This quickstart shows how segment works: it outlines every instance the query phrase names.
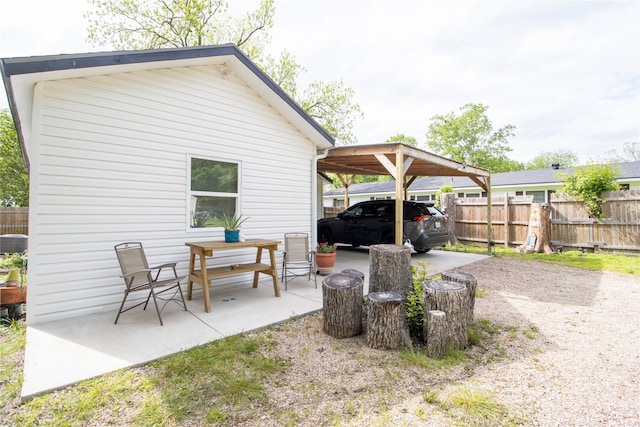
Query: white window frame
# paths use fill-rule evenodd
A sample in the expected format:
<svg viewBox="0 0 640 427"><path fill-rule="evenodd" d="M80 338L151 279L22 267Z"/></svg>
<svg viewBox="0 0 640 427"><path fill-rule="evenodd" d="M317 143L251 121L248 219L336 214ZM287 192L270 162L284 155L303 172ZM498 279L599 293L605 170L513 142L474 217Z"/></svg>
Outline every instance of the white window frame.
<svg viewBox="0 0 640 427"><path fill-rule="evenodd" d="M202 232L216 230L220 230L224 227L192 227L193 219L192 205L194 196L215 197L235 197L235 209L236 215L240 213L242 185L242 165L241 161L223 158L219 158L202 155L190 154L187 157L187 176L186 207L187 214L186 217L186 228L188 232ZM191 191L192 158L198 159L207 160L224 163L228 163L237 165L237 193L198 191Z"/></svg>

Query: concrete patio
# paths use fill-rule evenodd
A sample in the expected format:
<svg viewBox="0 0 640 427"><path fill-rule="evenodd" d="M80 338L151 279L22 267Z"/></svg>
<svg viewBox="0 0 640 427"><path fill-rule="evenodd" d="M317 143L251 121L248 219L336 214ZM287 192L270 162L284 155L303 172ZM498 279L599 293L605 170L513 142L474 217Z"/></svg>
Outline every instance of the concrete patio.
<svg viewBox="0 0 640 427"><path fill-rule="evenodd" d="M193 300L187 302L187 312L176 304L169 303L162 313L164 326L160 326L154 310L135 309L122 315L117 326L114 322L116 311L28 326L24 366L22 400L118 369L142 365L150 361L227 336L251 331L289 320L293 317L309 314L322 309L322 276L318 276L317 289L303 277L290 281L286 292L281 282L281 298L275 298L270 278L261 279L258 289L252 288L250 282L224 290L212 289L212 311L205 314L202 293L194 290ZM439 251L432 251L425 254L412 254L412 266L423 262L430 271L444 271L485 259L484 255ZM350 267L365 273L364 294L368 292L369 254L367 248L340 247L339 251L334 273Z"/></svg>

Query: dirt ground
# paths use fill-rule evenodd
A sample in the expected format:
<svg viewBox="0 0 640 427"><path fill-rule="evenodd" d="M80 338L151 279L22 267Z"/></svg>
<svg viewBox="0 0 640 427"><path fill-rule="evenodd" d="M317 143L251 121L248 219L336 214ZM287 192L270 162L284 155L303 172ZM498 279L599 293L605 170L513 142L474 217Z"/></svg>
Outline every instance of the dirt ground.
<svg viewBox="0 0 640 427"><path fill-rule="evenodd" d="M447 397L464 389L484 392L503 405L508 414L485 424L490 425L575 426L640 426L640 280L636 277L604 272L595 272L506 257L488 259L457 269L475 275L479 280L474 319L488 321L500 332L482 347L469 350L470 360L456 367L426 374L423 370L404 367L398 372L390 367L398 362L394 352L368 349L362 336L340 340L332 339L322 332L322 313L295 322L275 332L279 355L293 362L295 368L273 385L271 405L301 414L295 425L325 425L331 413L340 421L339 425L468 425L470 420L446 408ZM247 425L278 425L282 420L266 414L259 424L248 421Z"/></svg>
<svg viewBox="0 0 640 427"><path fill-rule="evenodd" d="M586 426L640 426L640 280L636 277L604 272L595 272L508 257L493 257L457 269L477 276L478 282L474 319L492 332L483 337L479 346L471 347L462 363L442 368L425 367L402 357L399 351L374 350L367 347L364 336L336 340L322 331L322 312L261 331L272 344L265 351L270 356L289 362L290 368L268 381L269 402L242 407L222 407L227 417L220 425L249 426L442 426L465 425ZM488 396L497 406L487 407L488 416L474 418L462 411L464 403L451 403L465 391ZM182 425L209 425L200 414ZM4 415L13 412L9 407L0 412L0 426ZM475 408L483 409L482 402L475 401ZM113 425L126 425L122 418ZM136 368L143 374L147 367Z"/></svg>

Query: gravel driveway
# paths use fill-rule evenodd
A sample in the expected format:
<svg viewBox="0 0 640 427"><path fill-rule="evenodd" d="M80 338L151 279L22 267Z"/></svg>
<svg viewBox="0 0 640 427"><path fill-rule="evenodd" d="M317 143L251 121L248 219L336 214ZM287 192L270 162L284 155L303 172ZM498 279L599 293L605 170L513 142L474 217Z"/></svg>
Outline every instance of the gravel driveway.
<svg viewBox="0 0 640 427"><path fill-rule="evenodd" d="M498 393L500 401L512 408L521 408L533 425L558 426L640 426L640 279L636 276L623 276L607 272L597 272L507 258L492 258L466 266L463 270L476 275L478 283L490 289L485 298L476 299L476 318L486 318L501 324L521 327L525 324L533 324L539 332L532 352L498 364L489 364L478 368L473 378L474 383Z"/></svg>

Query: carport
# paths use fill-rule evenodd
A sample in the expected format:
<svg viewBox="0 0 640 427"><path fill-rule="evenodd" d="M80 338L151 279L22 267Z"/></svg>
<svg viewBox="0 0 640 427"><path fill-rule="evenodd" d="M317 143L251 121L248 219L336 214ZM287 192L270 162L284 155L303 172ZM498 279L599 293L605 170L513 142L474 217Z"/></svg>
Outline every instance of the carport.
<svg viewBox="0 0 640 427"><path fill-rule="evenodd" d="M491 175L490 171L454 161L401 143L386 143L382 144L341 146L329 149L317 159L317 172L335 173L345 186L345 206L348 199L348 187L351 182L351 175L390 175L395 179L396 185L395 210L400 213L395 219L395 244L402 245L402 217L403 201L407 196L409 187L417 177L440 176L466 176L480 186L487 194L487 241L492 242L491 203ZM488 244L488 251L492 250Z"/></svg>

